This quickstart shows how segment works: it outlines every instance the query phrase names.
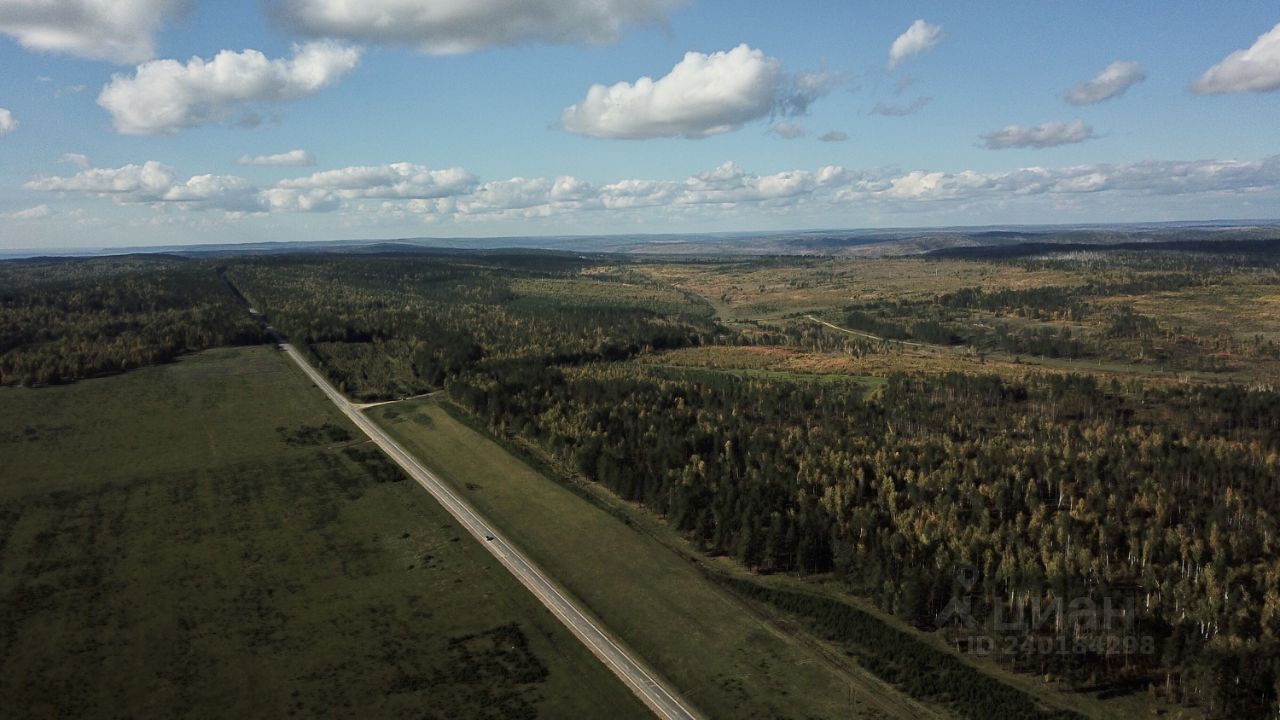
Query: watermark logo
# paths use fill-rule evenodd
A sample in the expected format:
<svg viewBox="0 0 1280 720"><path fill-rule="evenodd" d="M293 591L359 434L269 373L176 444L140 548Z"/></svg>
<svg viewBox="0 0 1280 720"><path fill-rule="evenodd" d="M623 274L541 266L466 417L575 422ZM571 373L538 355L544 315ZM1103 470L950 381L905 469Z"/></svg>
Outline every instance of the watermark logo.
<svg viewBox="0 0 1280 720"><path fill-rule="evenodd" d="M973 566L964 566L956 570L955 580L960 592L955 593L935 618L936 627L960 630L956 644L960 650L984 655L998 653L1013 655L1048 654L1150 654L1155 650L1153 637L1135 633L1136 605L1134 597L1094 597L1090 595L1028 599L1017 595L991 603L985 622L981 622L975 609L975 589L980 575Z"/></svg>

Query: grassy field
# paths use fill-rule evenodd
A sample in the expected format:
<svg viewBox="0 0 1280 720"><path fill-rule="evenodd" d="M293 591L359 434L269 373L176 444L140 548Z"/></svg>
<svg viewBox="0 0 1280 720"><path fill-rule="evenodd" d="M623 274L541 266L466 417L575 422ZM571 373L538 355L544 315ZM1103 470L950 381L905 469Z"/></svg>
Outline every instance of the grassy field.
<svg viewBox="0 0 1280 720"><path fill-rule="evenodd" d="M1135 377L1157 381L1270 383L1280 370L1280 360L1259 350L1260 344L1280 340L1280 327L1275 310L1280 306L1280 280L1274 270L1259 269L1214 275L1205 282L1167 291L1091 296L1081 300L1091 307L1082 320L1034 319L971 309L957 313L957 327L978 328L1006 327L1014 333L1029 328L1057 333L1066 330L1086 342L1100 343L1105 349L1095 357L1069 358L960 345L867 346L875 351L852 359L840 353L808 352L768 360L766 368L783 372L864 375L880 375L894 371L997 373L1013 377L1032 372L1084 372L1104 377ZM638 273L704 298L726 325L752 332L758 327L810 327L809 313L843 327L845 309L858 304L879 301L926 302L956 290L978 288L987 292L1051 287L1072 288L1092 282L1119 283L1164 275L1165 270L1112 268L1104 272L1088 266L1046 268L1010 263L909 258L891 259L784 259L705 263L653 263L638 265ZM1147 359L1138 339L1106 336L1109 317L1119 310L1134 310L1160 327L1154 343L1168 351L1172 361ZM732 362L715 361L720 368L760 369L762 360L740 352ZM911 315L897 319L910 324Z"/></svg>
<svg viewBox="0 0 1280 720"><path fill-rule="evenodd" d="M1030 288L1046 285L1078 284L1084 279L1056 271L1030 270L970 261L908 259L849 260L843 259L789 259L784 261L753 260L718 263L656 263L638 266L640 270L652 278L702 297L713 305L723 320L772 319L793 313L847 305L854 302L884 298L913 299L973 286Z"/></svg>
<svg viewBox="0 0 1280 720"><path fill-rule="evenodd" d="M646 717L645 708L432 500L366 444L301 373L272 349L258 348L213 351L111 378L40 389L0 388L0 714L10 717L410 717L419 718Z"/></svg>
<svg viewBox="0 0 1280 720"><path fill-rule="evenodd" d="M834 718L839 717L939 717L935 712L808 642L766 621L735 596L710 581L694 564L645 533L638 532L615 514L561 484L547 478L487 438L454 419L431 398L373 408L368 413L502 529L504 533L710 717Z"/></svg>

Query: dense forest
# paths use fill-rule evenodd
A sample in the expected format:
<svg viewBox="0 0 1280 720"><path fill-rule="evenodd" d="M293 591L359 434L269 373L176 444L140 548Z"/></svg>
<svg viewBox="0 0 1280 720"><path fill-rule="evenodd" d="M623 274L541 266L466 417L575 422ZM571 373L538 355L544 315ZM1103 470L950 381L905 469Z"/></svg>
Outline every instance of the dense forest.
<svg viewBox="0 0 1280 720"><path fill-rule="evenodd" d="M453 397L503 430L533 438L619 494L655 509L713 553L727 553L758 571L836 572L857 593L926 628L958 592L975 592L974 614L988 620L1001 602L1038 606L1053 598L1135 600L1137 636L1154 638L1145 652L1050 655L1032 652L1014 659L1021 669L1060 674L1082 682L1160 674L1175 697L1240 717L1263 711L1274 698L1280 630L1276 508L1280 506L1280 395L1239 390L1100 386L1087 377L1052 375L1013 384L990 376L890 377L880 393L866 400L859 385L743 381L734 377L673 379L630 366L595 365L570 369L507 363L480 367L451 384ZM1226 664L1209 664L1219 653L1272 659L1254 668L1246 693ZM960 588L956 568L976 567L977 588Z"/></svg>
<svg viewBox="0 0 1280 720"><path fill-rule="evenodd" d="M0 371L5 382L52 382L132 367L210 345L258 340L257 331L217 272L322 367L340 388L357 399L388 399L444 387L451 401L499 435L529 444L567 468L660 515L708 554L727 555L761 573L785 572L839 579L849 592L951 642L1017 636L999 657L1012 668L1084 687L1145 687L1216 717L1262 717L1280 710L1280 395L1272 384L1150 382L1063 372L994 375L978 362L955 372L891 372L873 387L853 380L763 376L661 364L664 350L707 345L768 345L830 356L894 352L891 344L854 337L807 321L721 324L707 301L629 270L626 261L544 253L411 254L374 256L294 255L226 259L220 266L186 261L3 265ZM1070 357L1128 356L1145 342L1166 353L1180 333L1110 297L1192 289L1239 266L1231 258L1198 274L1166 263L1081 284L1020 288L967 288L923 298L867 300L836 310L845 326L893 339ZM819 631L838 639L867 621L816 600L765 592L758 599L806 616ZM1009 612L1056 607L1118 608L1119 630L1058 612L1049 622L1009 630ZM1009 323L975 332L970 313ZM948 686L927 690L960 699L979 691ZM1049 323L1082 324L1066 334ZM1275 352L1260 339L1250 352Z"/></svg>
<svg viewBox="0 0 1280 720"><path fill-rule="evenodd" d="M272 324L314 355L336 386L360 399L371 400L410 395L438 387L480 360L531 357L562 363L625 359L639 352L701 343L712 330L709 308L678 293L624 284L606 276L565 283L589 263L577 256L554 254L499 254L426 256L417 254L356 259L330 256L299 256L246 261L230 266L227 275L254 305L268 313Z"/></svg>
<svg viewBox="0 0 1280 720"><path fill-rule="evenodd" d="M264 339L259 327L246 315L209 264L165 256L139 256L88 260L40 260L0 263L0 385L37 385L61 383L173 360L183 353L224 345L259 343Z"/></svg>

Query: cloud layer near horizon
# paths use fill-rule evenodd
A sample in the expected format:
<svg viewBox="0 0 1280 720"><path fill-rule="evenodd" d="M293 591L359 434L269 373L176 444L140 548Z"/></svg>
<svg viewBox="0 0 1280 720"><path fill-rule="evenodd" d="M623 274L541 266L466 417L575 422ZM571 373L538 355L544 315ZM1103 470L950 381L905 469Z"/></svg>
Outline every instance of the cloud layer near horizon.
<svg viewBox="0 0 1280 720"><path fill-rule="evenodd" d="M1151 161L1134 163L1081 165L1059 168L1026 167L1007 172L851 170L837 166L763 174L752 173L731 162L681 180L624 179L597 185L572 176L514 178L483 182L462 168L433 169L410 163L340 168L282 180L264 188L236 176L198 175L183 180L172 167L153 161L113 168L90 168L69 176L36 177L24 185L29 190L110 198L121 204L253 214L335 212L356 216L418 218L427 221L465 222L478 219L551 217L578 213L659 214L675 218L752 210L771 212L838 208L912 210L942 203L993 206L1024 197L1065 198L1104 193L1128 196L1251 194L1280 191L1280 154L1254 160Z"/></svg>

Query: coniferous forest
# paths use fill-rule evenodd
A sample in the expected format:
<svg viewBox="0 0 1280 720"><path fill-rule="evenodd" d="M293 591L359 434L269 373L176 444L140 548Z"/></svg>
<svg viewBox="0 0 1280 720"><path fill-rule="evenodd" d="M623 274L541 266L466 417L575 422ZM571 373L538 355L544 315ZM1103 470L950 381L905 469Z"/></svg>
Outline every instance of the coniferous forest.
<svg viewBox="0 0 1280 720"><path fill-rule="evenodd" d="M86 261L47 259L0 263L0 385L41 385L61 383L170 361L181 354L224 345L255 344L265 339L260 329L244 312L208 264L166 256L135 256Z"/></svg>

